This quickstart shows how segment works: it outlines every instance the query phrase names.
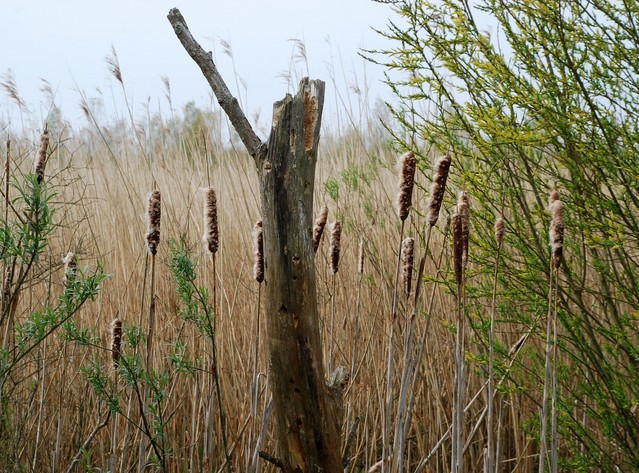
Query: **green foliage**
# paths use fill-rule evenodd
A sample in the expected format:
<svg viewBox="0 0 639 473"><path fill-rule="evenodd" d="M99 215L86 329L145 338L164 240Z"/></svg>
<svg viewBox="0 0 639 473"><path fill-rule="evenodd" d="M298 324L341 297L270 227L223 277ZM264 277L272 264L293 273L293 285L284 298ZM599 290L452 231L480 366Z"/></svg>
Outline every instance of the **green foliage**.
<svg viewBox="0 0 639 473"><path fill-rule="evenodd" d="M196 286L196 275L197 263L187 247L185 240L181 238L180 242L170 242L171 260L171 269L174 276L177 292L182 306L178 309L178 314L187 321L194 323L200 332L210 338L214 336L213 320L215 316L209 300L209 292L207 288Z"/></svg>
<svg viewBox="0 0 639 473"><path fill-rule="evenodd" d="M21 391L19 379L25 380L32 379L34 385L26 388L35 392L41 380L38 376L25 378L14 374L32 370L34 363L39 366L40 348L47 339L59 332L65 340L74 340L85 345L95 344L97 340L94 333L78 327L74 317L87 301L95 300L99 292L100 285L107 276L99 263L94 269L76 268L74 278L69 278L64 289L57 297L51 293L44 301L21 309L20 318L16 318L16 309L26 288L35 286L41 281L51 281L51 277L58 268L48 262L49 240L59 225L54 220L55 212L52 204L55 194L44 179L39 181L35 174L30 173L13 180L12 198L6 210L6 217L0 218L0 261L3 272L0 318L0 327L4 338L0 352L0 436L0 459L15 462L15 453L23 449L21 433L23 427L11 407L17 392ZM84 371L90 384L100 399L105 400L110 409L114 409L112 390L97 362L93 362Z"/></svg>
<svg viewBox="0 0 639 473"><path fill-rule="evenodd" d="M639 6L636 2L542 1L483 0L472 4L450 0L432 1L389 0L398 17L384 34L393 44L387 50L370 53L373 59L387 66L390 85L399 102L391 111L403 129L395 131L395 139L406 148L405 136L419 136L442 151L453 152L452 183L469 192L473 200L472 251L476 280L492 271L495 252L491 228L497 214L504 213L507 223L499 299L517 314L509 320L525 332L536 315L547 309L549 266L547 198L555 187L566 205L566 240L560 285L561 351L572 376L561 379L560 428L569 451L562 451L564 465L572 471L591 468L626 471L639 469L639 421L632 411L639 401L639 366L636 347L639 335L635 316L639 307L639 196L636 191L639 174L637 151L639 140L639 32L636 21Z"/></svg>

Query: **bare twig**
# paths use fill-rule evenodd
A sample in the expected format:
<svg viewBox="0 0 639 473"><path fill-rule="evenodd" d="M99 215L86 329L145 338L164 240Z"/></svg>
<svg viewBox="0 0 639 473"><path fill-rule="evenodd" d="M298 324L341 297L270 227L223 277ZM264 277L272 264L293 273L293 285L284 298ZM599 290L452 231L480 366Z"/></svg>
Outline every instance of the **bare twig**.
<svg viewBox="0 0 639 473"><path fill-rule="evenodd" d="M237 132L246 148L254 159L259 161L266 156L267 146L255 133L240 107L238 100L232 95L218 71L210 52L206 52L194 38L189 30L184 18L177 8L172 8L167 17L173 28L176 35L187 52L200 68L216 96L221 107L228 116L234 128Z"/></svg>

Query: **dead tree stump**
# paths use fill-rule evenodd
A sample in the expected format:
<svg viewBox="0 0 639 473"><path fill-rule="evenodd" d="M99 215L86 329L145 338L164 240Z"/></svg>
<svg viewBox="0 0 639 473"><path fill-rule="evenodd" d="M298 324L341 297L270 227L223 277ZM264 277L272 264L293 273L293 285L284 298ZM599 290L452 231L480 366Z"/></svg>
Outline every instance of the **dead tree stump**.
<svg viewBox="0 0 639 473"><path fill-rule="evenodd" d="M273 396L279 459L285 472L323 472L332 473L342 471L340 433L337 403L342 401L333 397L326 384L321 346L312 239L313 197L316 163L324 96L324 82L316 80L303 79L295 96L288 95L274 105L272 129L267 143L259 139L219 74L211 57L193 38L180 12L173 8L168 16L176 34L189 54L199 66L248 151L255 160L260 179L265 261L265 305L267 320L269 360L269 382Z"/></svg>

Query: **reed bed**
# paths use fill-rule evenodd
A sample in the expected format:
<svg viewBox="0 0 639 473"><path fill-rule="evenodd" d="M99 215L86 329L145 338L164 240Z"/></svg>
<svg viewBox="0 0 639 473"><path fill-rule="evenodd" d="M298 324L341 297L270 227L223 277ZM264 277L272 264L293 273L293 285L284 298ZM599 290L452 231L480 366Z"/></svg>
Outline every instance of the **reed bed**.
<svg viewBox="0 0 639 473"><path fill-rule="evenodd" d="M261 230L257 178L252 160L234 146L212 122L196 134L171 129L167 120L163 134L119 135L116 129L96 131L95 127L49 131L56 144L46 164L51 186L56 189L60 224L45 254L58 268L49 281L35 278L17 307L18 318L53 293L65 290L62 256L72 250L79 267L99 258L110 277L102 285L99 298L76 315L76 324L96 335L93 345L80 345L55 336L29 363L35 383L17 384L13 414L22 423L13 427L19 449L3 445L2 454L41 471L65 469L77 457L76 467L148 471L161 468L136 420L142 413L133 391L114 370L132 348L131 342L138 332L146 337L145 366L163 374L164 397L160 412L145 415L162 421L165 471L231 470L275 471L273 464L257 459L257 448L275 454L269 410L265 324L259 322L264 261L259 263ZM435 160L431 153L415 150L399 190L399 219L393 204L398 191L397 150L388 148L376 129L368 128L326 134L321 144L316 187L316 262L320 311L325 324L324 350L331 372L342 365L350 375L343 388L344 410L343 433L345 471L451 471L480 471L487 439L483 425L486 407L484 365L479 358L465 362L466 353L483 353L486 338L475 328L475 316L463 301L466 271L472 271L468 243L468 197L462 193L456 210L466 218L459 230L466 240L452 246L447 221L455 210L455 188L445 189L451 158ZM490 417L499 447L500 471L534 471L536 447L524 425L537 415L537 404L525 396L511 395ZM216 316L214 343L180 316L180 303L171 269L171 242L182 241L197 261L197 284L209 289ZM92 360L107 371L119 396L120 413L111 417L108 428L100 428L107 408L81 371ZM14 137L11 146L11 173L25 174L36 146L26 137ZM152 217L145 229L145 209L150 189L161 195L162 243ZM496 321L493 332L500 346L516 342L508 324ZM491 370L491 391L508 383ZM390 462L396 445L401 445L402 460ZM211 375L211 356L216 358L218 382ZM190 373L179 364L180 356L196 368ZM217 211L214 226L210 210L213 200ZM397 411L410 413L396 424ZM333 224L321 236L329 215ZM42 406L36 417L33 412L34 402ZM201 216L203 189L206 219ZM149 215L156 211L149 200Z"/></svg>

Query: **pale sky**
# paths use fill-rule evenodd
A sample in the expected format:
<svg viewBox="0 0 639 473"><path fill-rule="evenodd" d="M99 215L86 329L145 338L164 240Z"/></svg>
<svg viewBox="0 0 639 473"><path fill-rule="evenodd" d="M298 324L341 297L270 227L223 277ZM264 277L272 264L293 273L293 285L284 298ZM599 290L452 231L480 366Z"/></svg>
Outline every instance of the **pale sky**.
<svg viewBox="0 0 639 473"><path fill-rule="evenodd" d="M270 123L272 104L290 91L282 73L293 69L294 84L306 73L306 64L301 61L291 65L296 45L291 39L301 40L305 44L310 76L327 81L325 122L330 120L340 99L335 93L331 77L331 69L344 100L351 85L368 92L370 105L378 97L387 98L387 87L380 82L383 78L383 68L366 62L357 55L359 48L377 49L385 42L371 27L383 29L392 13L389 6L366 0L240 0L232 1L210 0L62 0L52 1L30 0L0 0L0 77L11 70L19 92L36 121L47 114L48 101L41 89L45 78L56 93L55 101L68 121L84 124L78 89L90 97L101 97L109 114L125 115L122 90L109 71L105 59L114 47L118 55L128 99L137 118L144 118L145 103L168 114L162 75L170 80L174 108L179 109L191 99L199 105L208 103L210 88L199 70L178 41L166 17L172 6L180 9L193 35L205 49L212 50L220 72L235 95L238 91L247 116L252 119L259 110L261 114L260 122ZM11 120L11 126L19 128L17 108L0 88L0 121ZM232 60L225 52L220 40L228 42L232 49ZM357 96L351 93L351 101L358 101ZM235 78L235 73L245 84Z"/></svg>

